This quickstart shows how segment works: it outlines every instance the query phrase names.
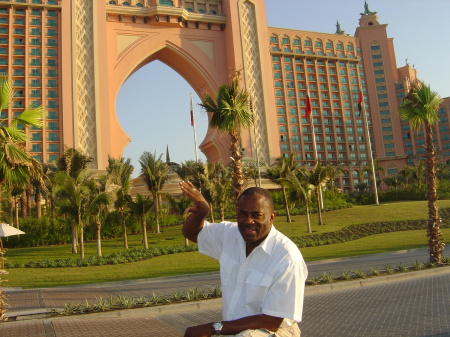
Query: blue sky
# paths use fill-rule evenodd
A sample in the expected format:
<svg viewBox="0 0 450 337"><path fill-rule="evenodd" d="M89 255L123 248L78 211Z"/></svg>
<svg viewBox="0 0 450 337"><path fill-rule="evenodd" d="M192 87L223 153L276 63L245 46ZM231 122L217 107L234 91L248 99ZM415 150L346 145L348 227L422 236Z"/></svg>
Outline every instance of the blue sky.
<svg viewBox="0 0 450 337"><path fill-rule="evenodd" d="M200 145L207 131L207 116L198 106L200 99L185 80L170 68L158 61L154 61L133 74L123 85L117 97L117 113L122 126L132 140L123 153L124 157L131 158L135 169L134 176L138 175L140 170L138 159L145 150L165 157L168 145L171 160L178 163L195 158L193 130L190 124L190 93L193 93L197 141ZM381 24L388 24L387 31L389 37L393 37L398 67L404 66L406 60L417 69L419 78L430 84L433 90L437 91L442 97L450 97L450 30L448 26L448 15L450 11L450 0L368 0L370 11L376 11ZM265 0L268 26L331 33L335 33L337 20L344 31L353 36L360 17L359 13L364 12L364 0ZM205 156L198 150L199 158L205 161Z"/></svg>

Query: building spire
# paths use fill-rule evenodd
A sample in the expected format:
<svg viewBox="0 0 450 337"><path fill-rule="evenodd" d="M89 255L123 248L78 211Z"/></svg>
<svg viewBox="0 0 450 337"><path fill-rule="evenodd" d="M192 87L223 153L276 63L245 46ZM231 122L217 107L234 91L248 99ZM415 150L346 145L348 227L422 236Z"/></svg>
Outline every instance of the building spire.
<svg viewBox="0 0 450 337"><path fill-rule="evenodd" d="M365 1L364 7L365 9L364 13L359 13L362 15L366 15L377 14L377 12L372 12L370 11L366 0Z"/></svg>
<svg viewBox="0 0 450 337"><path fill-rule="evenodd" d="M346 33L341 29L339 22L340 21L337 21L336 26L336 30L335 34L342 35Z"/></svg>
<svg viewBox="0 0 450 337"><path fill-rule="evenodd" d="M170 161L170 157L168 145L167 144L166 151L166 163L168 163L169 165Z"/></svg>

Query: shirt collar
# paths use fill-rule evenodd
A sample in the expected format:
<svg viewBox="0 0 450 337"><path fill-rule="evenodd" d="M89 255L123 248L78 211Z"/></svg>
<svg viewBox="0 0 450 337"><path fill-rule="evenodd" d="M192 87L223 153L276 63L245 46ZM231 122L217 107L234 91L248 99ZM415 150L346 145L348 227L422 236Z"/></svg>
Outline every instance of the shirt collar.
<svg viewBox="0 0 450 337"><path fill-rule="evenodd" d="M267 255L271 254L274 248L276 240L275 235L276 237L276 230L273 224L269 233L265 240L257 247L254 249L262 249ZM242 237L238 230L239 234L237 238L238 238L239 242L241 242L244 247L244 252L245 250L245 242Z"/></svg>

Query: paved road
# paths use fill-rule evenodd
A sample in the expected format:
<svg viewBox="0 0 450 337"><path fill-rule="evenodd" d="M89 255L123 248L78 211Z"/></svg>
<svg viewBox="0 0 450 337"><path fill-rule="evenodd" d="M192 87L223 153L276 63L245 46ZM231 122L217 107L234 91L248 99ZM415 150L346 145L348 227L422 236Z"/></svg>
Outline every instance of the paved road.
<svg viewBox="0 0 450 337"><path fill-rule="evenodd" d="M304 318L301 327L303 337L338 336L403 336L407 337L422 336L450 336L450 266L416 273L400 274L407 279L398 280L398 276L372 279L312 287L307 287ZM26 321L5 323L0 324L0 337L99 336L128 336L175 337L182 336L186 327L207 321L213 321L221 318L220 300L198 302L147 309L139 309L102 314L75 316L67 318L35 319ZM65 303L83 302L85 298L93 301L96 297L123 294L134 296L148 295L155 291L169 294L176 290L182 289L210 287L218 283L216 273L159 279L130 281L107 284L17 291L9 290L11 309L9 314L25 310L38 312L46 308L60 307ZM415 250L355 258L313 263L309 264L310 275L318 275L325 271L337 275L344 270L382 268L387 264L394 267L400 264L408 265L417 260L426 261L426 250Z"/></svg>

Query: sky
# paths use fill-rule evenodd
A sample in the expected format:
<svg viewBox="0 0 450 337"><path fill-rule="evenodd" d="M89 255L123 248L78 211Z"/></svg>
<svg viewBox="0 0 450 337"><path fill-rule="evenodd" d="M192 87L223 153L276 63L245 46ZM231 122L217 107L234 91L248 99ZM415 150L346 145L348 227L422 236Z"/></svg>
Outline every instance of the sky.
<svg viewBox="0 0 450 337"><path fill-rule="evenodd" d="M116 107L119 120L123 128L132 139L131 143L124 149L123 157L130 158L135 169L133 176L139 175L140 167L138 160L144 151L155 153L165 160L168 147L171 161L179 163L189 160L195 160L196 153L194 143L193 129L190 123L190 93L193 96L197 145L204 139L207 129L207 115L199 108L200 99L186 81L172 69L157 60L146 65L127 79L118 94ZM448 15L450 11L450 0L368 0L369 10L377 13L380 24L388 24L387 31L388 37L394 38L397 67L404 67L406 61L418 71L418 77L427 83L443 97L450 97L450 29L448 25ZM353 36L359 23L360 13L364 11L364 0L265 0L268 26L328 33L335 33L337 20L342 30ZM199 159L206 161L206 157L197 149Z"/></svg>

